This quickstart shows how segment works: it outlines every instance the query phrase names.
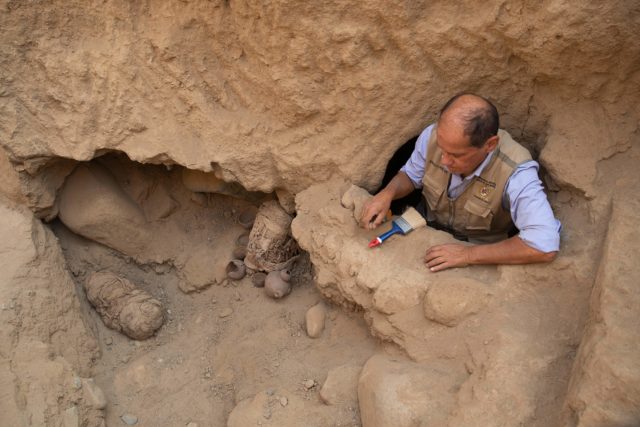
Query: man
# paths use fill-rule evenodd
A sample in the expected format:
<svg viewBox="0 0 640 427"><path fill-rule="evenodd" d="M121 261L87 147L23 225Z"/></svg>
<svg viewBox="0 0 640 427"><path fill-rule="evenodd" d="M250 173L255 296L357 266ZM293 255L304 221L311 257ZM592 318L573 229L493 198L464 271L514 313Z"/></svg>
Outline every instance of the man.
<svg viewBox="0 0 640 427"><path fill-rule="evenodd" d="M411 157L390 183L364 206L360 220L362 227L372 229L381 224L392 201L406 196L421 187L426 217L429 225L451 232L456 238L474 243L486 243L477 245L447 244L434 246L427 249L424 261L429 269L434 272L454 267L461 267L473 264L521 264L552 261L559 250L560 223L554 216L538 176L538 163L532 160L528 151L513 140L507 132L499 129L499 117L495 106L485 98L472 94L464 93L455 96L445 104L436 123L426 128L419 137Z"/></svg>

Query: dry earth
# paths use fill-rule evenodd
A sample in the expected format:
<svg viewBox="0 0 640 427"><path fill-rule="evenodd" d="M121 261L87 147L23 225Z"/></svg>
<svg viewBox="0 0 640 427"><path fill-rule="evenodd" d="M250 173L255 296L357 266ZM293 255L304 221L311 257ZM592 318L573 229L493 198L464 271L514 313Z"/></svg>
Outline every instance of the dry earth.
<svg viewBox="0 0 640 427"><path fill-rule="evenodd" d="M15 426L185 425L364 426L640 426L640 270L637 262L640 162L640 5L635 1L592 2L500 0L485 2L358 2L350 0L302 4L290 1L68 1L32 2L0 0L0 368L0 424ZM563 225L561 254L552 264L532 266L484 266L431 274L420 264L421 252L428 244L452 240L447 234L424 228L372 251L365 246L372 233L358 229L343 193L353 185L375 191L394 151L433 120L443 101L462 89L489 95L501 111L502 125L539 160L551 203ZM293 293L278 302L268 298L246 278L236 282L225 279L225 268L240 233L239 213L273 199L294 217L291 232L304 252L292 272ZM138 342L107 328L85 298L84 283L94 271L111 271L131 281L164 304L165 323L152 338ZM328 316L318 338L307 337L305 314L321 300Z"/></svg>

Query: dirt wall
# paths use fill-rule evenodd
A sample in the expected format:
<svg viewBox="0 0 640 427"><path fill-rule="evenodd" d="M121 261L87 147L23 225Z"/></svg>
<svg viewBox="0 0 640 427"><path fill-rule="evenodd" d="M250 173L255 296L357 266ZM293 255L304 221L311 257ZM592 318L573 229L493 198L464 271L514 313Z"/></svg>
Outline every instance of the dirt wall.
<svg viewBox="0 0 640 427"><path fill-rule="evenodd" d="M599 320L621 310L598 296L613 294L616 305L635 302L616 287L615 265L601 264L600 254L613 259L611 242L621 241L623 226L605 227L610 218L633 229L635 208L624 195L636 188L640 138L640 44L640 4L630 1L593 2L498 0L479 5L473 2L359 2L351 0L316 3L240 1L79 1L25 2L0 0L0 192L49 221L58 215L93 239L128 255L139 263L173 263L183 291L204 290L221 271L209 259L223 260L230 247L189 246L192 229L167 227L161 220L180 206L210 200L200 192L185 196L177 203L151 177L160 173L150 169L144 189L137 180L146 163L166 165L171 184L183 190L193 172L199 184L224 188L223 194L261 196L273 192L293 210L293 195L298 207L293 233L314 263L317 285L326 297L363 310L373 334L402 348L416 363L448 360L449 367L423 374L452 391L436 414L454 425L498 424L549 425L589 425L611 419L637 419L633 403L617 397L639 390L633 354L615 339L613 356L593 344L606 328L631 334L636 323ZM540 160L556 214L563 223L561 256L550 266L486 267L448 274L444 286L422 271L418 251L409 260L401 248L383 263L369 255L351 215L339 203L341 188L353 184L375 190L395 149L430 123L449 96L465 89L491 97L501 113L502 125ZM91 374L91 331L83 326L69 278L62 273L68 312L51 315L78 325L75 335L87 342L83 354L65 354L68 342L54 339L55 333L34 336L2 359L2 384L18 384L37 398L56 392L45 381L73 380ZM125 239L112 232L101 240L94 234L106 221L90 222L102 212L118 213L117 204L76 221L65 213L90 213L90 195L104 197L118 187L119 200L135 199L149 223L153 242L141 250L122 247ZM36 401L2 400L14 420L24 416L102 420L100 404L86 404L77 389L51 408ZM452 293L469 302L477 301L476 285L456 286L461 279L477 279L483 302L449 322L450 312L433 314L434 307ZM13 322L16 307L37 307L29 302L34 295L47 295L52 285L43 280L33 295L10 277L0 288L7 298L25 302L2 311ZM607 381L588 372L612 361L633 371L609 396L598 393ZM50 257L62 271L58 245L25 210L4 209L23 224L26 238L35 229L55 254ZM390 374L358 384L365 423L371 408L394 410L363 399L396 379ZM23 375L42 360L46 352L62 357L40 384ZM78 162L98 158L90 167L110 170L94 182L82 177ZM409 400L431 399L426 391L414 386ZM410 238L450 239L424 230ZM604 401L618 404L612 415L597 406ZM637 272L629 269L624 286L637 282ZM7 249L5 265L15 265L17 255ZM395 361L373 359L369 366L395 365ZM39 352L17 364L37 343ZM33 331L40 331L40 315L33 317ZM633 320L638 304L625 306ZM70 190L72 182L86 191ZM7 237L15 231L6 222ZM611 195L619 194L612 210Z"/></svg>
<svg viewBox="0 0 640 427"><path fill-rule="evenodd" d="M474 90L493 99L501 112L504 126L537 153L545 143L555 114L564 114L554 128L566 123L597 123L597 141L559 142L579 153L589 171L599 159L625 149L637 133L640 74L640 46L633 41L640 28L639 5L631 1L589 2L547 1L540 4L499 0L479 5L472 2L372 2L345 1L302 4L290 1L265 2L225 1L62 2L34 3L3 1L0 6L0 142L17 166L34 175L51 156L87 160L107 150L123 151L135 161L183 165L194 170L213 171L226 181L237 181L250 190L270 191L280 188L296 193L316 182L339 176L371 190L377 186L393 150L429 123L445 100L460 90ZM552 166L560 182L570 182L572 177L562 179L566 165Z"/></svg>

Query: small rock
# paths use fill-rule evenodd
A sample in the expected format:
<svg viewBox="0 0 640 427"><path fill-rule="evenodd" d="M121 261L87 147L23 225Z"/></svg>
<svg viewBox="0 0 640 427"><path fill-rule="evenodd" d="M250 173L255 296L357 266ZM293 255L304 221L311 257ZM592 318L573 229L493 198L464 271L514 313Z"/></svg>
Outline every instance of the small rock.
<svg viewBox="0 0 640 427"><path fill-rule="evenodd" d="M254 287L262 288L264 285L266 277L266 274L262 272L256 272L252 277L252 282Z"/></svg>
<svg viewBox="0 0 640 427"><path fill-rule="evenodd" d="M275 390L271 387L266 390L266 394L269 396L273 396L275 392Z"/></svg>
<svg viewBox="0 0 640 427"><path fill-rule="evenodd" d="M85 399L93 408L100 409L104 409L107 405L107 400L105 395L103 391L95 382L92 378L83 380L83 388Z"/></svg>
<svg viewBox="0 0 640 427"><path fill-rule="evenodd" d="M75 389L80 390L78 389L82 388L82 382L80 378L76 376L73 379Z"/></svg>
<svg viewBox="0 0 640 427"><path fill-rule="evenodd" d="M286 407L288 403L288 401L287 397L281 396L283 397L280 397L279 401L282 407Z"/></svg>
<svg viewBox="0 0 640 427"><path fill-rule="evenodd" d="M75 427L79 426L79 417L77 405L73 405L64 411L63 420L63 427Z"/></svg>
<svg viewBox="0 0 640 427"><path fill-rule="evenodd" d="M320 398L325 404L330 405L349 404L353 405L357 404L357 395L358 381L362 367L354 364L350 364L337 367L329 371L326 380L320 390Z"/></svg>
<svg viewBox="0 0 640 427"><path fill-rule="evenodd" d="M129 414L125 414L121 416L121 420L126 424L129 425L133 425L137 424L138 420L138 419L135 415Z"/></svg>
<svg viewBox="0 0 640 427"><path fill-rule="evenodd" d="M227 307L220 312L219 315L220 318L224 318L229 316L233 313L233 309L231 307Z"/></svg>
<svg viewBox="0 0 640 427"><path fill-rule="evenodd" d="M307 335L311 338L318 338L322 333L324 329L325 325L326 311L323 303L318 303L312 307L308 310L305 317L306 321L306 329Z"/></svg>
<svg viewBox="0 0 640 427"><path fill-rule="evenodd" d="M426 318L435 322L451 327L458 325L460 322L469 316L477 313L484 308L490 297L490 292L485 284L476 280L468 278L459 278L455 279L446 279L437 281L431 284L425 295L423 306L424 314Z"/></svg>
<svg viewBox="0 0 640 427"><path fill-rule="evenodd" d="M303 382L303 386L304 386L306 390L309 390L316 386L316 382L312 379L308 379Z"/></svg>
<svg viewBox="0 0 640 427"><path fill-rule="evenodd" d="M269 408L265 408L263 413L263 417L266 419L270 419L272 415L272 413L270 409Z"/></svg>
<svg viewBox="0 0 640 427"><path fill-rule="evenodd" d="M447 418L457 405L457 394L450 391L457 390L468 377L461 367L450 361L434 361L427 364L421 364L378 354L370 358L362 369L358 382L358 403L362 426L447 426ZM471 422L471 426L479 424Z"/></svg>
<svg viewBox="0 0 640 427"><path fill-rule="evenodd" d="M112 345L113 341L112 337L106 337L104 341L106 345Z"/></svg>

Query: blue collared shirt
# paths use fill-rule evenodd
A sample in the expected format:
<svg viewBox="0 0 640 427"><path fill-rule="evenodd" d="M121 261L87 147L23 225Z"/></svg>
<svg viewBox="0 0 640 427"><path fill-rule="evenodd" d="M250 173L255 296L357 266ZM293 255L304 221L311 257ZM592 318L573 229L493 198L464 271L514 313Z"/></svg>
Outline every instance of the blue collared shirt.
<svg viewBox="0 0 640 427"><path fill-rule="evenodd" d="M502 198L503 207L510 210L511 216L515 225L519 231L519 236L527 245L545 253L559 250L561 224L555 217L549 203L538 175L539 164L532 159L518 166L508 180ZM417 189L422 188L428 142L435 125L431 124L421 133L416 142L415 148L410 158L401 169L409 178ZM464 178L452 173L447 195L454 200L467 188L474 176L480 175L495 153L491 152L473 173Z"/></svg>

